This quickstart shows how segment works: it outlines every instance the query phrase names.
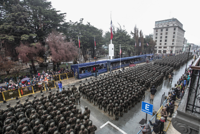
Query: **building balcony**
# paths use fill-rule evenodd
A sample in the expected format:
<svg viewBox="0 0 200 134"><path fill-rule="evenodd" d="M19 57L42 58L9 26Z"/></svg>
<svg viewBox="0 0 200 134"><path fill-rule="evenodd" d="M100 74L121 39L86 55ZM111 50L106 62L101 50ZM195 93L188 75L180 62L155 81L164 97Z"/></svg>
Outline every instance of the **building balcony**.
<svg viewBox="0 0 200 134"><path fill-rule="evenodd" d="M185 89L185 93L183 98L177 110L177 111L176 115L172 118L172 123L173 127L177 130L182 134L200 134L200 58L198 58L192 65L191 67L192 71L190 83L188 86L189 87Z"/></svg>

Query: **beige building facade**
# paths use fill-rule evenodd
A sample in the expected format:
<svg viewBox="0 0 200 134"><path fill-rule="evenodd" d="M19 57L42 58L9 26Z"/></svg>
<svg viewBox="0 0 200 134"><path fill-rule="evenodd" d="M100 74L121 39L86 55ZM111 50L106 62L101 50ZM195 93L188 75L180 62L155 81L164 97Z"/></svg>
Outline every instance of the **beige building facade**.
<svg viewBox="0 0 200 134"><path fill-rule="evenodd" d="M155 50L156 53L167 53L165 54L176 53L182 51L184 43L184 36L185 30L183 28L183 24L176 19L177 18L171 18L173 19L169 19L158 21L155 22L154 34L153 38L156 43Z"/></svg>

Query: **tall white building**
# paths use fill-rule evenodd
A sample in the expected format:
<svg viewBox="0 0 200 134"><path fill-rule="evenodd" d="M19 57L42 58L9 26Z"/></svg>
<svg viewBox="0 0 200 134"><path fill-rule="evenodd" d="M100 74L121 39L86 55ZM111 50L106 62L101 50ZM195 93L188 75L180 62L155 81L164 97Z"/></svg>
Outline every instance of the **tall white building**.
<svg viewBox="0 0 200 134"><path fill-rule="evenodd" d="M169 19L158 21L155 22L155 25L153 38L156 43L155 49L157 53L176 53L182 51L184 43L184 36L185 30L183 28L182 22L181 24L176 18L171 18L173 19Z"/></svg>

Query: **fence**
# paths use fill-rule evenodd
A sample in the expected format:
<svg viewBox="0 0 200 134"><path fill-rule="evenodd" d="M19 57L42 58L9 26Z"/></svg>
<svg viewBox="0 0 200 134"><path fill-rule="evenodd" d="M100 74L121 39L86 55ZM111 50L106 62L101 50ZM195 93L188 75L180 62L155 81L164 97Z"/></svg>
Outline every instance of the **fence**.
<svg viewBox="0 0 200 134"><path fill-rule="evenodd" d="M48 81L47 87L50 88L56 88L55 81ZM45 87L46 87L46 86L45 85Z"/></svg>
<svg viewBox="0 0 200 134"><path fill-rule="evenodd" d="M3 97L2 93L0 93L0 102L2 102L4 100Z"/></svg>
<svg viewBox="0 0 200 134"><path fill-rule="evenodd" d="M73 78L74 76L73 72L68 72L67 75L68 78Z"/></svg>
<svg viewBox="0 0 200 134"><path fill-rule="evenodd" d="M29 87L24 87L19 89L21 96L26 96L32 94L34 94L33 86L27 86Z"/></svg>
<svg viewBox="0 0 200 134"><path fill-rule="evenodd" d="M54 75L53 78L55 81L59 81L60 79L60 75L58 74L59 75Z"/></svg>
<svg viewBox="0 0 200 134"><path fill-rule="evenodd" d="M60 74L59 76L60 80L64 80L67 79L67 73L63 73L65 74Z"/></svg>
<svg viewBox="0 0 200 134"><path fill-rule="evenodd" d="M23 97L29 95L39 92L43 90L46 91L45 83L39 83L37 84L32 86L24 87L18 89L14 89L2 92L1 94L0 92L0 102L2 101L6 101L14 99ZM48 88L51 87L51 88L55 88L55 81L49 81L48 84Z"/></svg>
<svg viewBox="0 0 200 134"><path fill-rule="evenodd" d="M11 90L10 90L2 92L3 99L6 100L10 100L21 97L19 91L19 89L13 89Z"/></svg>

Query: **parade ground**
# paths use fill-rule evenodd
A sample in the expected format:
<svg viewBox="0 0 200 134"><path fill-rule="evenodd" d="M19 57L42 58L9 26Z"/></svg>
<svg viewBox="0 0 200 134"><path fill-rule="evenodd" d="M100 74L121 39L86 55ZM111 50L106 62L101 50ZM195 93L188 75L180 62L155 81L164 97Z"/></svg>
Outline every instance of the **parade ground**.
<svg viewBox="0 0 200 134"><path fill-rule="evenodd" d="M123 117L120 117L119 120L114 120L114 117L108 116L108 113L104 113L104 111L99 109L98 107L93 105L93 103L89 103L86 99L81 98L81 104L77 106L83 111L84 111L84 107L87 106L91 111L90 118L93 122L93 124L97 126L97 130L96 133L99 134L122 134L120 133L127 134L135 134L140 131L140 125L139 123L141 120L146 118L146 113L142 112L141 109L141 102L137 103L133 108L123 115ZM178 69L173 71L174 75L171 83L169 80L164 78L164 79L160 86L157 87L157 91L154 98L153 102L154 103L150 102L150 95L149 88L145 93L145 97L141 100L153 104L153 111L158 111L159 107L160 109L161 99L162 96L165 92L165 96L167 96L172 87L173 87L184 72L186 67L186 63ZM63 83L64 87L67 88L74 84L78 88L80 82L82 83L87 82L91 80L90 78L78 80L73 78L69 80L64 80ZM16 104L16 100L7 101L7 103L10 103L12 107ZM6 103L0 103L1 110L2 109L6 109ZM22 104L28 96L20 98ZM46 96L48 95L48 91L44 91L44 95ZM33 96L30 96L29 95L29 100L33 100ZM41 93L36 93L37 97L39 98ZM148 114L148 120L152 118L152 116ZM191 64L192 60L190 60L187 65L189 66ZM56 89L52 89L52 92L56 92L58 90ZM100 77L99 75L98 78ZM95 77L90 77L93 78Z"/></svg>

